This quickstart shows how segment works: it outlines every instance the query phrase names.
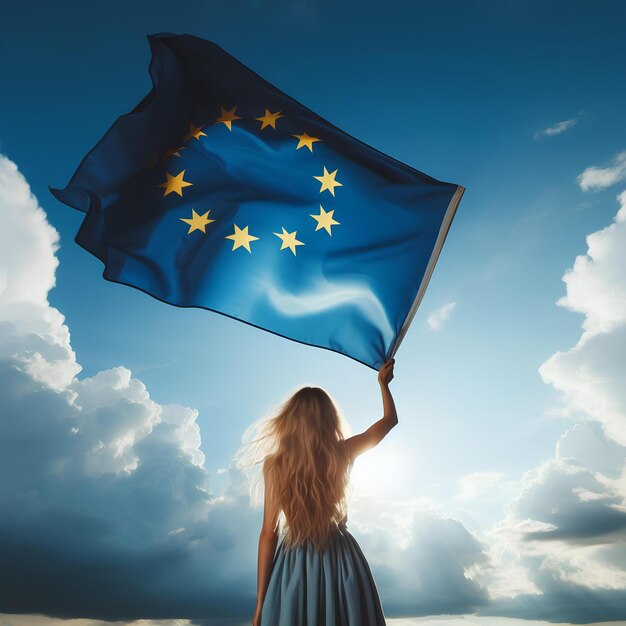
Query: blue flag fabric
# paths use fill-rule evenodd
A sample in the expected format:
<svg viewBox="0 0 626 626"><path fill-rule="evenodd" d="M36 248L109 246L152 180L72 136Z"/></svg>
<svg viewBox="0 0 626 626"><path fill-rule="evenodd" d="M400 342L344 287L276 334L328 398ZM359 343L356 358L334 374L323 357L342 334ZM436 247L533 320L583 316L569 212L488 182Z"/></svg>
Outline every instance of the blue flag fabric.
<svg viewBox="0 0 626 626"><path fill-rule="evenodd" d="M394 355L420 303L464 190L460 185L438 181L374 149L343 132L258 76L214 43L189 35L158 34L148 37L152 55L150 68L153 90L129 113L121 116L83 160L65 189L49 189L61 202L87 213L74 241L104 262L104 279L135 287L166 303L186 307L202 307L296 341L341 353L376 370Z"/></svg>

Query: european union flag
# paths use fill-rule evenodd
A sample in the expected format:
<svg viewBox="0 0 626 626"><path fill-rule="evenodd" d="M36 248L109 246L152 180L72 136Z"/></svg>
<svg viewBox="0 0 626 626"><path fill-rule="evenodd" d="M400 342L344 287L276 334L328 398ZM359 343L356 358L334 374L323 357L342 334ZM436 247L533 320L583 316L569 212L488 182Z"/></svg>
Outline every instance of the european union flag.
<svg viewBox="0 0 626 626"><path fill-rule="evenodd" d="M214 43L189 35L158 34L150 37L152 91L129 113L121 116L83 160L65 190L50 189L60 201L87 213L74 241L104 262L104 279L135 287L171 305L206 308L293 340L339 352L377 370L397 349L423 297L464 188L434 179L374 149L343 132L258 76Z"/></svg>

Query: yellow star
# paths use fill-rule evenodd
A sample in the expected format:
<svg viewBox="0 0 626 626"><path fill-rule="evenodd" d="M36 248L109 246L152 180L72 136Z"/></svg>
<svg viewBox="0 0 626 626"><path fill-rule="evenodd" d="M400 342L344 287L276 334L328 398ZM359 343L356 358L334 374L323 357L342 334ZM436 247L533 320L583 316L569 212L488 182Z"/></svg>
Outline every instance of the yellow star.
<svg viewBox="0 0 626 626"><path fill-rule="evenodd" d="M280 250L282 250L286 248L290 248L295 257L296 254L296 245L305 245L304 243L297 240L296 235L297 231L293 231L292 233L287 233L284 227L282 227L283 233L273 233L277 236L282 239L282 244Z"/></svg>
<svg viewBox="0 0 626 626"><path fill-rule="evenodd" d="M275 113L271 113L266 107L265 111L265 115L254 119L262 122L261 130L269 126L276 130L276 120L285 116L279 111Z"/></svg>
<svg viewBox="0 0 626 626"><path fill-rule="evenodd" d="M228 129L232 131L232 121L237 120L242 118L238 116L235 113L237 106L234 106L231 110L227 111L227 110L220 106L221 113L221 117L217 119L215 123L224 123Z"/></svg>
<svg viewBox="0 0 626 626"><path fill-rule="evenodd" d="M180 157L180 152L178 151L185 149L185 146L181 146L183 147L175 148L170 150L166 150L163 154L161 158L162 163L163 162L173 156Z"/></svg>
<svg viewBox="0 0 626 626"><path fill-rule="evenodd" d="M321 184L320 193L327 189L335 197L334 187L343 185L335 180L335 177L338 171L338 169L331 173L330 174L324 166L324 172L322 176L312 176L316 179L319 180Z"/></svg>
<svg viewBox="0 0 626 626"><path fill-rule="evenodd" d="M159 184L158 187L165 189L163 196L167 196L169 194L173 192L177 193L178 195L182 197L182 188L187 186L191 186L192 184L184 180L185 169L178 174L179 175L173 176L166 172L166 176L167 178L166 182Z"/></svg>
<svg viewBox="0 0 626 626"><path fill-rule="evenodd" d="M312 153L313 151L313 143L316 142L321 141L319 138L310 136L306 133L299 135L295 134L291 136L299 139L299 142L295 149L299 149L305 145Z"/></svg>
<svg viewBox="0 0 626 626"><path fill-rule="evenodd" d="M202 215L200 215L192 208L192 218L179 218L180 220L185 222L190 225L190 227L187 234L189 234L196 230L200 230L206 234L205 228L207 224L215 221L207 217L210 209Z"/></svg>
<svg viewBox="0 0 626 626"><path fill-rule="evenodd" d="M251 251L249 243L254 240L260 239L249 234L248 233L248 226L245 226L244 229L240 229L235 223L234 225L234 234L224 237L227 239L232 239L234 242L232 250L233 251L239 247L244 246L250 253Z"/></svg>
<svg viewBox="0 0 626 626"><path fill-rule="evenodd" d="M320 204L320 214L316 215L310 214L318 223L316 227L316 231L324 227L332 237L331 226L337 224L341 223L333 219L334 210L326 212Z"/></svg>
<svg viewBox="0 0 626 626"><path fill-rule="evenodd" d="M206 133L202 132L202 128L206 125L199 126L201 127L197 127L192 123L190 123L188 133L183 137L183 141L187 141L194 138L199 140L201 136L207 136Z"/></svg>

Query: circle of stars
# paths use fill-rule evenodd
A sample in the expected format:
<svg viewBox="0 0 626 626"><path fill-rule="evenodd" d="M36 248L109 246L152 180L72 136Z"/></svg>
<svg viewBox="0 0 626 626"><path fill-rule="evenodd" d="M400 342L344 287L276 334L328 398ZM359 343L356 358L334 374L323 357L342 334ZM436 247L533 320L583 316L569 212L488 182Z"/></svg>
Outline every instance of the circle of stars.
<svg viewBox="0 0 626 626"><path fill-rule="evenodd" d="M175 157L181 158L181 151L187 148L185 144L208 136L203 130L207 125L206 123L196 127L192 120L189 124L189 131L180 139L183 144L165 151L160 158L162 163ZM183 190L194 184L185 179L185 169L175 174L165 171L166 180L157 186L163 190L162 198L174 193L183 198ZM242 228L233 223L234 232L224 238L233 241L232 251L243 248L252 253L250 243L261 239L248 232L249 224ZM198 230L206 235L206 227L217 220L208 218L211 208L201 215L192 208L192 216L178 218L189 226L187 236ZM335 188L344 186L337 180L338 168L331 172L323 164L323 173L311 176L320 183L319 193L329 192L335 198ZM334 219L334 209L327 212L320 203L318 214L309 214L317 223L314 232L323 229L332 237L332 227L341 223ZM282 232L272 233L281 240L280 250L290 250L296 257L296 247L306 245L297 239L297 231L289 232L281 225ZM259 132L269 129L275 131L278 120L286 117L280 110L273 112L266 108L264 114L254 119L260 123ZM213 121L213 125L222 124L232 133L232 124L244 118L236 114L237 104L230 109L220 106L220 116ZM298 140L294 150L307 149L313 154L315 143L324 141L320 138L304 132L290 136Z"/></svg>

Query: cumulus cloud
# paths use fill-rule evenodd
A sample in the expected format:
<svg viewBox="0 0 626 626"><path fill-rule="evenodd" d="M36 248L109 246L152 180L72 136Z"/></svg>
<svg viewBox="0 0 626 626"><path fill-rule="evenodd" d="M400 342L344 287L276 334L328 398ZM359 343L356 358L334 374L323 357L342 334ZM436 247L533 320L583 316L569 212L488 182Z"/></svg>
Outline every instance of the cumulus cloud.
<svg viewBox="0 0 626 626"><path fill-rule="evenodd" d="M614 157L610 166L604 168L600 168L593 166L586 168L578 177L578 183L583 191L604 189L621 181L626 178L626 151L622 151Z"/></svg>
<svg viewBox="0 0 626 626"><path fill-rule="evenodd" d="M555 450L555 456L560 459L576 458L586 467L596 475L600 474L610 479L618 479L622 472L625 458L625 447L606 436L598 422L577 423L562 435L557 442ZM622 492L626 495L626 489Z"/></svg>
<svg viewBox="0 0 626 626"><path fill-rule="evenodd" d="M446 516L433 501L422 500L398 502L386 501L371 495L362 495L353 500L351 507L352 531L367 555L383 600L386 615L421 615L470 612L490 601L487 588L472 578L473 571L479 566L487 563L486 547L457 520Z"/></svg>
<svg viewBox="0 0 626 626"><path fill-rule="evenodd" d="M612 224L587 236L588 253L577 257L572 268L566 272L563 278L567 288L566 295L558 300L559 305L585 315L582 334L576 345L569 350L556 352L538 369L543 380L563 393L564 401L562 413L576 418L594 420L600 423L608 436L622 445L626 445L626 388L623 383L626 377L626 275L626 191L618 196L621 206Z"/></svg>
<svg viewBox="0 0 626 626"><path fill-rule="evenodd" d="M588 253L577 257L573 267L565 273L566 294L557 304L585 315L581 339L569 350L555 354L538 368L543 380L564 393L560 413L579 421L557 441L554 457L522 475L518 495L506 506L506 515L485 534L491 558L488 566L481 569L476 579L491 590L492 602L479 610L481 615L504 615L534 619L556 619L582 623L604 619L624 619L626 615L626 392L623 385L626 363L626 256L626 192L619 196L621 206L612 224L587 237Z"/></svg>
<svg viewBox="0 0 626 626"><path fill-rule="evenodd" d="M564 434L557 444L555 456L523 474L518 495L507 505L505 517L494 525L484 537L489 543L490 565L481 569L476 579L490 589L492 602L478 611L482 615L504 615L537 619L556 619L582 623L604 619L624 619L626 603L626 551L623 547L626 539L626 492L620 479L614 480L601 472L599 468L614 476L625 471L626 449L607 439L598 425L584 424L575 426ZM607 453L608 461L599 457L602 451Z"/></svg>
<svg viewBox="0 0 626 626"><path fill-rule="evenodd" d="M58 233L47 221L45 213L39 206L28 185L14 163L0 155L0 205L2 224L0 231L0 358L18 352L23 355L22 365L39 380L58 390L63 389L81 369L70 346L69 332L62 314L48 304L48 293L55 283L55 273L58 263L55 253L58 247L59 239Z"/></svg>
<svg viewBox="0 0 626 626"><path fill-rule="evenodd" d="M54 285L59 239L14 163L0 155L0 489L0 550L5 565L0 572L0 606L3 611L107 619L226 616L254 610L255 542L251 529L259 524L259 512L250 510L244 478L232 467L228 468L229 484L219 496L210 492L195 408L154 403L144 385L125 367L115 367L81 379L63 315L48 304L48 292Z"/></svg>
<svg viewBox="0 0 626 626"><path fill-rule="evenodd" d="M581 113L577 116L560 122L552 126L536 132L534 136L534 140L539 140L545 137L551 137L562 134L577 124L580 119Z"/></svg>
<svg viewBox="0 0 626 626"><path fill-rule="evenodd" d="M546 462L528 474L524 480L522 492L510 505L510 514L521 520L531 519L542 524L534 528L525 528L520 530L525 541L545 541L558 539L567 544L571 550L574 544L581 546L600 544L605 548L612 536L626 537L626 509L623 503L623 495L615 488L595 475L593 471L574 457L563 458L557 457ZM626 571L612 571L602 578L596 575L585 582L589 586L611 586L615 584L626 589ZM578 574L589 575L590 563L587 559L587 571L580 570Z"/></svg>
<svg viewBox="0 0 626 626"><path fill-rule="evenodd" d="M259 522L249 508L243 478L231 467L230 485L224 494L215 497L209 490L207 471L198 463L202 458L190 444L189 425L195 418L195 411L174 405L159 405L151 401L144 387L124 367L102 372L62 394L35 381L15 358L0 362L0 393L6 418L0 422L0 492L3 514L0 524L0 550L6 563L12 564L0 571L0 607L9 612L38 612L60 616L86 616L109 619L173 617L177 616L236 615L244 608L251 612L254 604L254 539L250 531ZM81 387L92 386L83 399Z"/></svg>
<svg viewBox="0 0 626 626"><path fill-rule="evenodd" d="M450 302L443 305L439 308L428 315L427 322L431 330L437 330L442 327L444 323L448 320L452 312L456 306L456 302Z"/></svg>

